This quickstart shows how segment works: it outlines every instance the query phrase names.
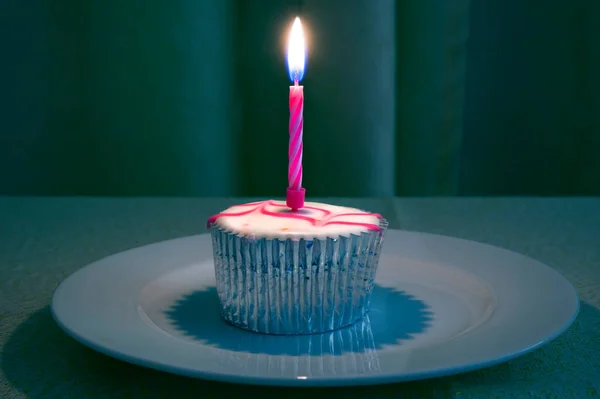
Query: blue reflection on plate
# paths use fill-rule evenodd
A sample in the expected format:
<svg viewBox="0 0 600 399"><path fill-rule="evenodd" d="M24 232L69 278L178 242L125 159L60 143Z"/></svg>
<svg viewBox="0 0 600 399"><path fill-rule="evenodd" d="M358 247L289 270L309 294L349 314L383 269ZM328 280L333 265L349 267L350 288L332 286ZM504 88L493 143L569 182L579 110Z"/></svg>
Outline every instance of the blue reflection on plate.
<svg viewBox="0 0 600 399"><path fill-rule="evenodd" d="M380 348L384 345L400 345L426 330L433 317L429 307L422 301L404 292L376 285L372 295L370 312L364 319L347 328L321 334L309 335L286 336L259 334L243 330L226 323L220 316L218 299L215 287L204 290L195 291L186 295L174 303L165 313L170 323L180 332L190 338L221 349L259 354L300 356L305 355L319 356L324 354L337 355L348 353L359 353Z"/></svg>

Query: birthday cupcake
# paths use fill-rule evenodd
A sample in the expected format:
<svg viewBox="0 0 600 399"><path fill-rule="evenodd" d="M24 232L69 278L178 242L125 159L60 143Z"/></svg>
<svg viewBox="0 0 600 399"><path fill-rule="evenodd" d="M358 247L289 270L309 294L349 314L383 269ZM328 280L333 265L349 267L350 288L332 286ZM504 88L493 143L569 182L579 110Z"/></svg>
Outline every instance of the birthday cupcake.
<svg viewBox="0 0 600 399"><path fill-rule="evenodd" d="M207 224L212 237L216 282L222 316L228 322L238 327L256 332L274 334L310 334L331 331L351 325L362 318L368 310L380 253L388 222L379 215L352 208L308 202L294 211L282 201L268 200L233 206L210 218Z"/></svg>

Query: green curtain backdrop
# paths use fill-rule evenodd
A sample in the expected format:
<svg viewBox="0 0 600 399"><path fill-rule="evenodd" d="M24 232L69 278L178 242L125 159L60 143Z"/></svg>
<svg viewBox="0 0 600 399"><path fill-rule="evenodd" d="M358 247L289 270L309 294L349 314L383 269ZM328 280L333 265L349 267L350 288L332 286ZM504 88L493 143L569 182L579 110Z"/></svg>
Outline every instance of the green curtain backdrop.
<svg viewBox="0 0 600 399"><path fill-rule="evenodd" d="M0 172L0 193L21 194L178 195L230 195L236 192L237 146L233 136L239 131L240 103L235 100L234 83L235 57L235 10L233 1L223 0L196 1L188 0L165 2L138 0L81 1L77 0L7 0L0 2L0 38L4 52L0 68L1 93Z"/></svg>
<svg viewBox="0 0 600 399"><path fill-rule="evenodd" d="M596 0L491 0L481 1L459 0L175 0L167 2L135 0L7 0L0 2L0 41L3 52L0 72L0 194L87 195L284 196L287 170L288 81L285 58L285 36L295 14L303 18L310 46L305 81L304 184L311 196L472 195L503 195L600 194L600 65L600 3Z"/></svg>
<svg viewBox="0 0 600 399"><path fill-rule="evenodd" d="M229 195L235 188L236 161L234 136L238 111L234 99L233 17L234 10L231 2L221 0L203 1L153 2L141 0L84 1L85 29L83 99L86 112L87 130L80 133L95 138L94 146L100 159L90 164L93 178L89 191L101 186L103 191L121 193L126 195L145 194Z"/></svg>
<svg viewBox="0 0 600 399"><path fill-rule="evenodd" d="M559 195L572 194L600 194L600 159L597 155L600 149L600 79L600 2L596 0L502 1L472 2L471 31L468 48L469 60L467 71L465 115L465 138L462 149L461 172L460 192L467 194L486 193L500 195L507 193Z"/></svg>
<svg viewBox="0 0 600 399"><path fill-rule="evenodd" d="M470 0L399 1L400 8L397 13L398 84L397 88L398 108L396 166L398 173L395 190L401 195L458 195L459 173L459 161L462 154L465 77L467 57L466 49L469 32L469 12Z"/></svg>

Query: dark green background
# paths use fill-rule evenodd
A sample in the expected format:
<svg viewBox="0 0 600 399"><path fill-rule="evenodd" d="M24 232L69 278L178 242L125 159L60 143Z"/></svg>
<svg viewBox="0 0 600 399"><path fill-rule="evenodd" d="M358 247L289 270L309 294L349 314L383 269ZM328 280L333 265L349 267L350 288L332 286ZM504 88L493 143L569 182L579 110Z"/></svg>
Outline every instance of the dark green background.
<svg viewBox="0 0 600 399"><path fill-rule="evenodd" d="M285 60L284 34L297 13L303 17L311 45L305 82L305 185L310 195L373 196L402 195L559 195L600 194L600 3L596 0L401 0L306 0L301 3L294 0L185 0L163 1L123 0L0 0L0 194L112 195L283 196L286 180L288 81Z"/></svg>

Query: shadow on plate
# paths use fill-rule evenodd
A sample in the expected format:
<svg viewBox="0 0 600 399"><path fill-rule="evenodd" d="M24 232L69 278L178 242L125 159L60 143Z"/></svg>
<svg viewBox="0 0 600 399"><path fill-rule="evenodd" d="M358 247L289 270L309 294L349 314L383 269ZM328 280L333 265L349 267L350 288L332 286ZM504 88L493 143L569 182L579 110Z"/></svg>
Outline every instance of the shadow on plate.
<svg viewBox="0 0 600 399"><path fill-rule="evenodd" d="M36 311L14 329L6 339L0 353L0 396L10 397L14 388L30 399L47 399L51 398L72 399L168 398L189 399L220 397L254 397L283 399L305 397L316 399L336 397L355 398L377 397L382 399L404 397L412 398L481 397L492 397L496 394L526 393L532 397L568 397L587 398L600 397L597 374L600 369L600 347L594 338L600 336L600 310L582 302L580 314L571 328L553 342L527 355L490 368L455 376L408 383L374 386L339 388L290 388L243 386L185 378L131 365L97 353L79 344L62 332L53 320L48 307Z"/></svg>
<svg viewBox="0 0 600 399"><path fill-rule="evenodd" d="M233 326L224 321L220 316L218 299L215 287L185 295L164 312L174 328L190 339L220 348L240 352L273 355L339 355L347 353L361 353L379 349L386 345L400 345L426 330L430 324L433 316L426 303L406 293L376 285L372 295L371 310L365 318L349 327L326 333L310 335L271 335L249 332Z"/></svg>

